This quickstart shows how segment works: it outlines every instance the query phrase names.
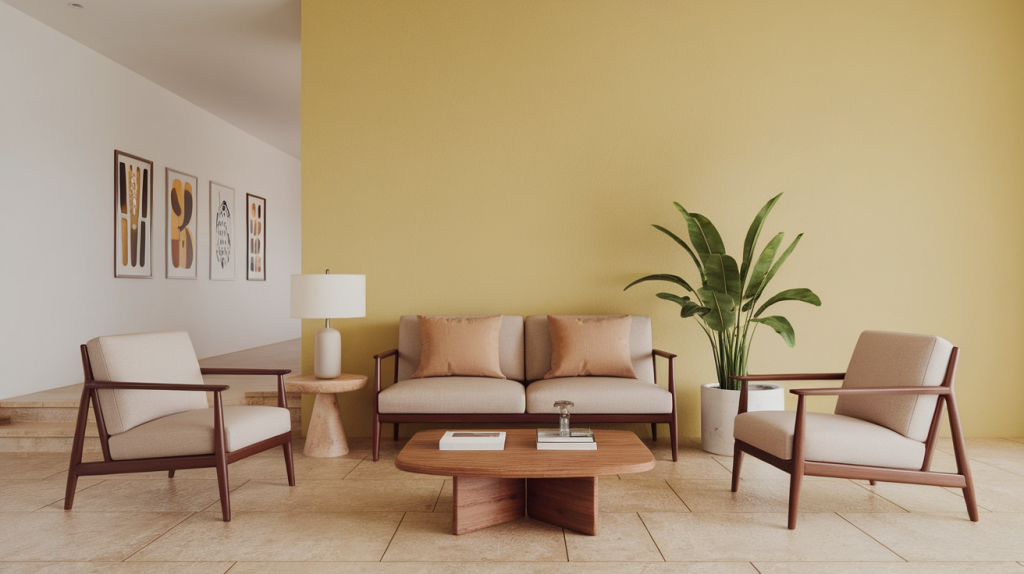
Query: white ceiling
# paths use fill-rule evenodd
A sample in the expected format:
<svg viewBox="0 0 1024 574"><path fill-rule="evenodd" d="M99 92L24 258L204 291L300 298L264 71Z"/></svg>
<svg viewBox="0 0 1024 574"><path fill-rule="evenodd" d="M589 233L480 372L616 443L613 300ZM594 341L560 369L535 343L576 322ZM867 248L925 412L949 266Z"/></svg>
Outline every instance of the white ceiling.
<svg viewBox="0 0 1024 574"><path fill-rule="evenodd" d="M2 0L10 5L290 155L300 158L301 33L300 0ZM68 5L73 1L85 7L77 10Z"/></svg>

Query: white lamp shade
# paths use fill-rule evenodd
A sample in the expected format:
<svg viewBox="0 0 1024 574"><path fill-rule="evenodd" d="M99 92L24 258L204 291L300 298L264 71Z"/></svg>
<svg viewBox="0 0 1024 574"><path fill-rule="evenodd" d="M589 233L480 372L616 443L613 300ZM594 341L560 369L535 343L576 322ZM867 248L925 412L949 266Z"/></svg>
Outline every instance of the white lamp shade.
<svg viewBox="0 0 1024 574"><path fill-rule="evenodd" d="M291 275L291 318L321 319L366 317L365 291L366 275L327 274Z"/></svg>

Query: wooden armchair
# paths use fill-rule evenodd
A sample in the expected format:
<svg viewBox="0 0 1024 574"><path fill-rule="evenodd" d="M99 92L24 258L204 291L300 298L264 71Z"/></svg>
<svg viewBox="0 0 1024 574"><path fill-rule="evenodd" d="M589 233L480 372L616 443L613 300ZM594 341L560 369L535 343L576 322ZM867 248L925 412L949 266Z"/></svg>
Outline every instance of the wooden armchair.
<svg viewBox="0 0 1024 574"><path fill-rule="evenodd" d="M977 504L953 388L959 349L939 337L865 330L859 340L846 373L779 375L755 375L733 378L742 381L739 413L735 421L732 491L737 492L744 452L791 474L788 527L795 530L802 476L817 476L917 484L962 488L970 520L978 522ZM746 412L749 381L844 380L842 388L791 389L799 398L796 412L776 411ZM957 467L957 473L929 472L944 403L947 408ZM805 412L805 396L839 395L835 414Z"/></svg>
<svg viewBox="0 0 1024 574"><path fill-rule="evenodd" d="M96 338L81 346L85 382L79 408L66 490L65 510L72 510L78 476L157 471L167 471L172 479L176 469L216 467L224 520L231 521L227 464L277 446L283 446L289 485L295 485L291 443L291 420L286 408L283 378L291 370L215 368L201 369L187 332L139 334ZM229 386L204 384L203 374L218 375L272 375L278 378L278 407L258 406L223 406L221 394ZM90 401L94 412L104 461L82 462L85 437ZM214 406L209 408L206 393L213 392Z"/></svg>

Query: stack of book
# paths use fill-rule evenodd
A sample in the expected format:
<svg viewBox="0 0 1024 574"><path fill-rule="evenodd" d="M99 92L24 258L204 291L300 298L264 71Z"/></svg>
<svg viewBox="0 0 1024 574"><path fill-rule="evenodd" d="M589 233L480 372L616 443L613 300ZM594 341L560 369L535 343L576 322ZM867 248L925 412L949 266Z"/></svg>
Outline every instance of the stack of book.
<svg viewBox="0 0 1024 574"><path fill-rule="evenodd" d="M559 429L537 429L537 450L596 450L597 446L594 434L592 430L588 428L574 428L570 430L568 435L562 435Z"/></svg>

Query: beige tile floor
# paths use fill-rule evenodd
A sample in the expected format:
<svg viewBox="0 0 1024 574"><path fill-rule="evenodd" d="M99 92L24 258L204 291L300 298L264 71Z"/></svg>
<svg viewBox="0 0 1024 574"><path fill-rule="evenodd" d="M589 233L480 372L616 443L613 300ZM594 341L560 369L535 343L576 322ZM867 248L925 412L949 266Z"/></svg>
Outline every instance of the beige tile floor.
<svg viewBox="0 0 1024 574"><path fill-rule="evenodd" d="M65 455L0 453L0 572L157 573L349 572L413 574L530 573L587 574L878 572L884 574L1024 572L1024 439L976 439L968 441L982 514L980 523L968 522L961 493L955 489L816 478L806 478L798 529L785 529L788 485L784 474L748 457L739 494L729 492L731 458L704 454L693 439L681 440L680 462L672 463L667 442L648 443L659 460L657 468L644 474L604 477L600 482L600 536L590 537L526 518L459 537L451 536L452 480L395 470L394 459L402 443L384 442L380 462L370 460L368 439L353 439L351 454L336 459L309 459L296 448L297 487L288 488L280 450L274 449L231 466L233 521L220 521L217 485L212 469L181 471L171 480L162 473L85 478L79 482L74 511L64 512L62 500L67 461ZM941 441L935 461L936 470L948 470L954 465L949 441Z"/></svg>

